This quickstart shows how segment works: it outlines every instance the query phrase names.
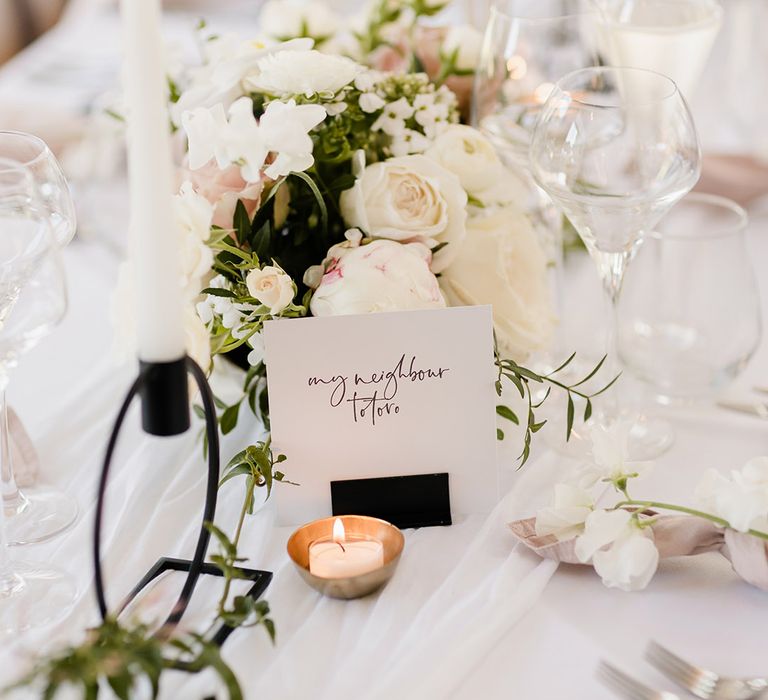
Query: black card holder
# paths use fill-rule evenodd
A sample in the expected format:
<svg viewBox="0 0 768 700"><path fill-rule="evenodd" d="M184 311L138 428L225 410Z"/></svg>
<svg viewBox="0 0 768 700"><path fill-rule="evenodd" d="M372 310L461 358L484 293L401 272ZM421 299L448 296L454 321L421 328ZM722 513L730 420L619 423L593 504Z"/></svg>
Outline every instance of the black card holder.
<svg viewBox="0 0 768 700"><path fill-rule="evenodd" d="M452 525L448 472L426 474L331 481L332 515L365 515L389 521L401 529Z"/></svg>

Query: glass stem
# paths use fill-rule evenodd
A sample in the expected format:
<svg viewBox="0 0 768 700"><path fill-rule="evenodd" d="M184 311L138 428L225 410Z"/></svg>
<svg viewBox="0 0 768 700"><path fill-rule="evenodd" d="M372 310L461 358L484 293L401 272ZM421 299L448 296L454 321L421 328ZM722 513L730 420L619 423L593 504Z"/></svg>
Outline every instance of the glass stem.
<svg viewBox="0 0 768 700"><path fill-rule="evenodd" d="M10 448L7 421L7 411L5 399L5 388L7 384L7 377L0 376L0 432L0 471L2 475L2 486L3 506L5 505L6 471L10 476L15 489L10 458ZM11 564L5 526L6 515L5 507L1 507L0 512L0 596L9 594L18 586L18 581L13 572Z"/></svg>
<svg viewBox="0 0 768 700"><path fill-rule="evenodd" d="M606 377L613 378L620 370L618 350L619 317L618 310L618 304L626 266L629 260L629 254L623 253L597 253L607 310L606 351L606 359L604 369ZM620 416L621 406L619 381L601 398L602 412L608 425Z"/></svg>
<svg viewBox="0 0 768 700"><path fill-rule="evenodd" d="M8 421L8 413L6 395L7 377L2 377L0 381L0 491L2 495L2 503L6 517L11 517L25 506L25 499L18 487L15 478L10 435Z"/></svg>

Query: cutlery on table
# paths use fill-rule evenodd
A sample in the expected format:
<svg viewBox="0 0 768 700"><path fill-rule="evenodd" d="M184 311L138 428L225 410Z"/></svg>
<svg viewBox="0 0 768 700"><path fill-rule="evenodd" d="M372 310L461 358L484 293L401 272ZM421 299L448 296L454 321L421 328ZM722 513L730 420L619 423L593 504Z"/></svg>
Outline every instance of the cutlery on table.
<svg viewBox="0 0 768 700"><path fill-rule="evenodd" d="M681 700L675 693L655 690L636 680L608 662L601 661L597 674L601 682L625 700Z"/></svg>
<svg viewBox="0 0 768 700"><path fill-rule="evenodd" d="M721 676L714 672L694 665L682 659L652 640L645 651L645 659L668 678L697 697L706 700L748 700L757 699L764 691L768 690L768 678L757 677L740 679Z"/></svg>

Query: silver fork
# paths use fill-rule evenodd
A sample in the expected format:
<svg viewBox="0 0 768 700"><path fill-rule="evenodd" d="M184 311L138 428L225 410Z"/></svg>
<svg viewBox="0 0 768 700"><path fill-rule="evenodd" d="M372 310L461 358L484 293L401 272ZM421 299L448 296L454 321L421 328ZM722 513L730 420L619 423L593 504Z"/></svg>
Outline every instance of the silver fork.
<svg viewBox="0 0 768 700"><path fill-rule="evenodd" d="M605 685L626 700L680 700L678 695L668 692L655 690L636 680L608 662L601 661L597 671L598 679Z"/></svg>
<svg viewBox="0 0 768 700"><path fill-rule="evenodd" d="M768 689L768 678L761 677L740 679L721 676L712 671L698 667L682 659L652 640L646 650L645 657L648 662L681 687L697 697L707 700L748 700L755 699Z"/></svg>

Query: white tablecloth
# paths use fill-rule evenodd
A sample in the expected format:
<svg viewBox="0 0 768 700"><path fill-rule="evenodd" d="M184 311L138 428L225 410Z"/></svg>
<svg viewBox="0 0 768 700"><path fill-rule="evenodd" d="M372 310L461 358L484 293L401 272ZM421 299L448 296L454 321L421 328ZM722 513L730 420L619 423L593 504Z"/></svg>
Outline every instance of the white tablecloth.
<svg viewBox="0 0 768 700"><path fill-rule="evenodd" d="M534 459L518 474L512 458L518 445L508 444L502 455L502 483L506 496L491 516L458 519L452 527L408 531L405 554L395 577L380 594L348 603L324 598L304 586L287 558L284 545L291 530L274 526L270 504L248 519L241 547L251 566L276 573L267 594L278 630L274 647L261 629L235 631L223 653L240 678L248 698L448 698L595 699L611 697L593 678L598 659L610 658L656 686L662 679L640 661L643 647L653 637L701 663L735 674L766 672L764 632L768 623L768 596L740 581L716 554L665 562L646 592L631 594L605 589L589 568L556 567L516 546L504 523L528 515L549 499L551 483L568 465L538 442ZM131 367L115 368L111 348L110 296L118 263L113 251L97 241L72 243L65 255L71 290L70 314L58 330L25 358L12 379L9 396L40 449L44 478L77 498L82 511L74 529L51 543L17 550L17 555L54 563L76 575L81 593L75 611L56 628L4 641L0 650L0 685L12 681L41 650L81 636L84 627L98 621L92 587L90 545L95 485L108 431L131 376ZM141 435L135 410L123 434L111 481L104 544L109 599L117 602L159 556L189 556L196 535L205 475L197 432L165 441ZM678 441L647 480L638 484L637 493L690 503L692 487L706 468L736 468L751 456L768 453L766 423L707 407L672 414ZM161 691L165 698L198 698L217 687L211 675L167 674ZM768 217L756 215L749 232L767 310ZM240 506L238 484L231 481L221 492L217 523L230 532ZM743 395L751 385L768 382L768 358L762 349L734 391ZM223 441L223 457L258 437L258 425L243 419L238 429ZM571 284L587 284L594 274L588 260L581 260L569 271Z"/></svg>

